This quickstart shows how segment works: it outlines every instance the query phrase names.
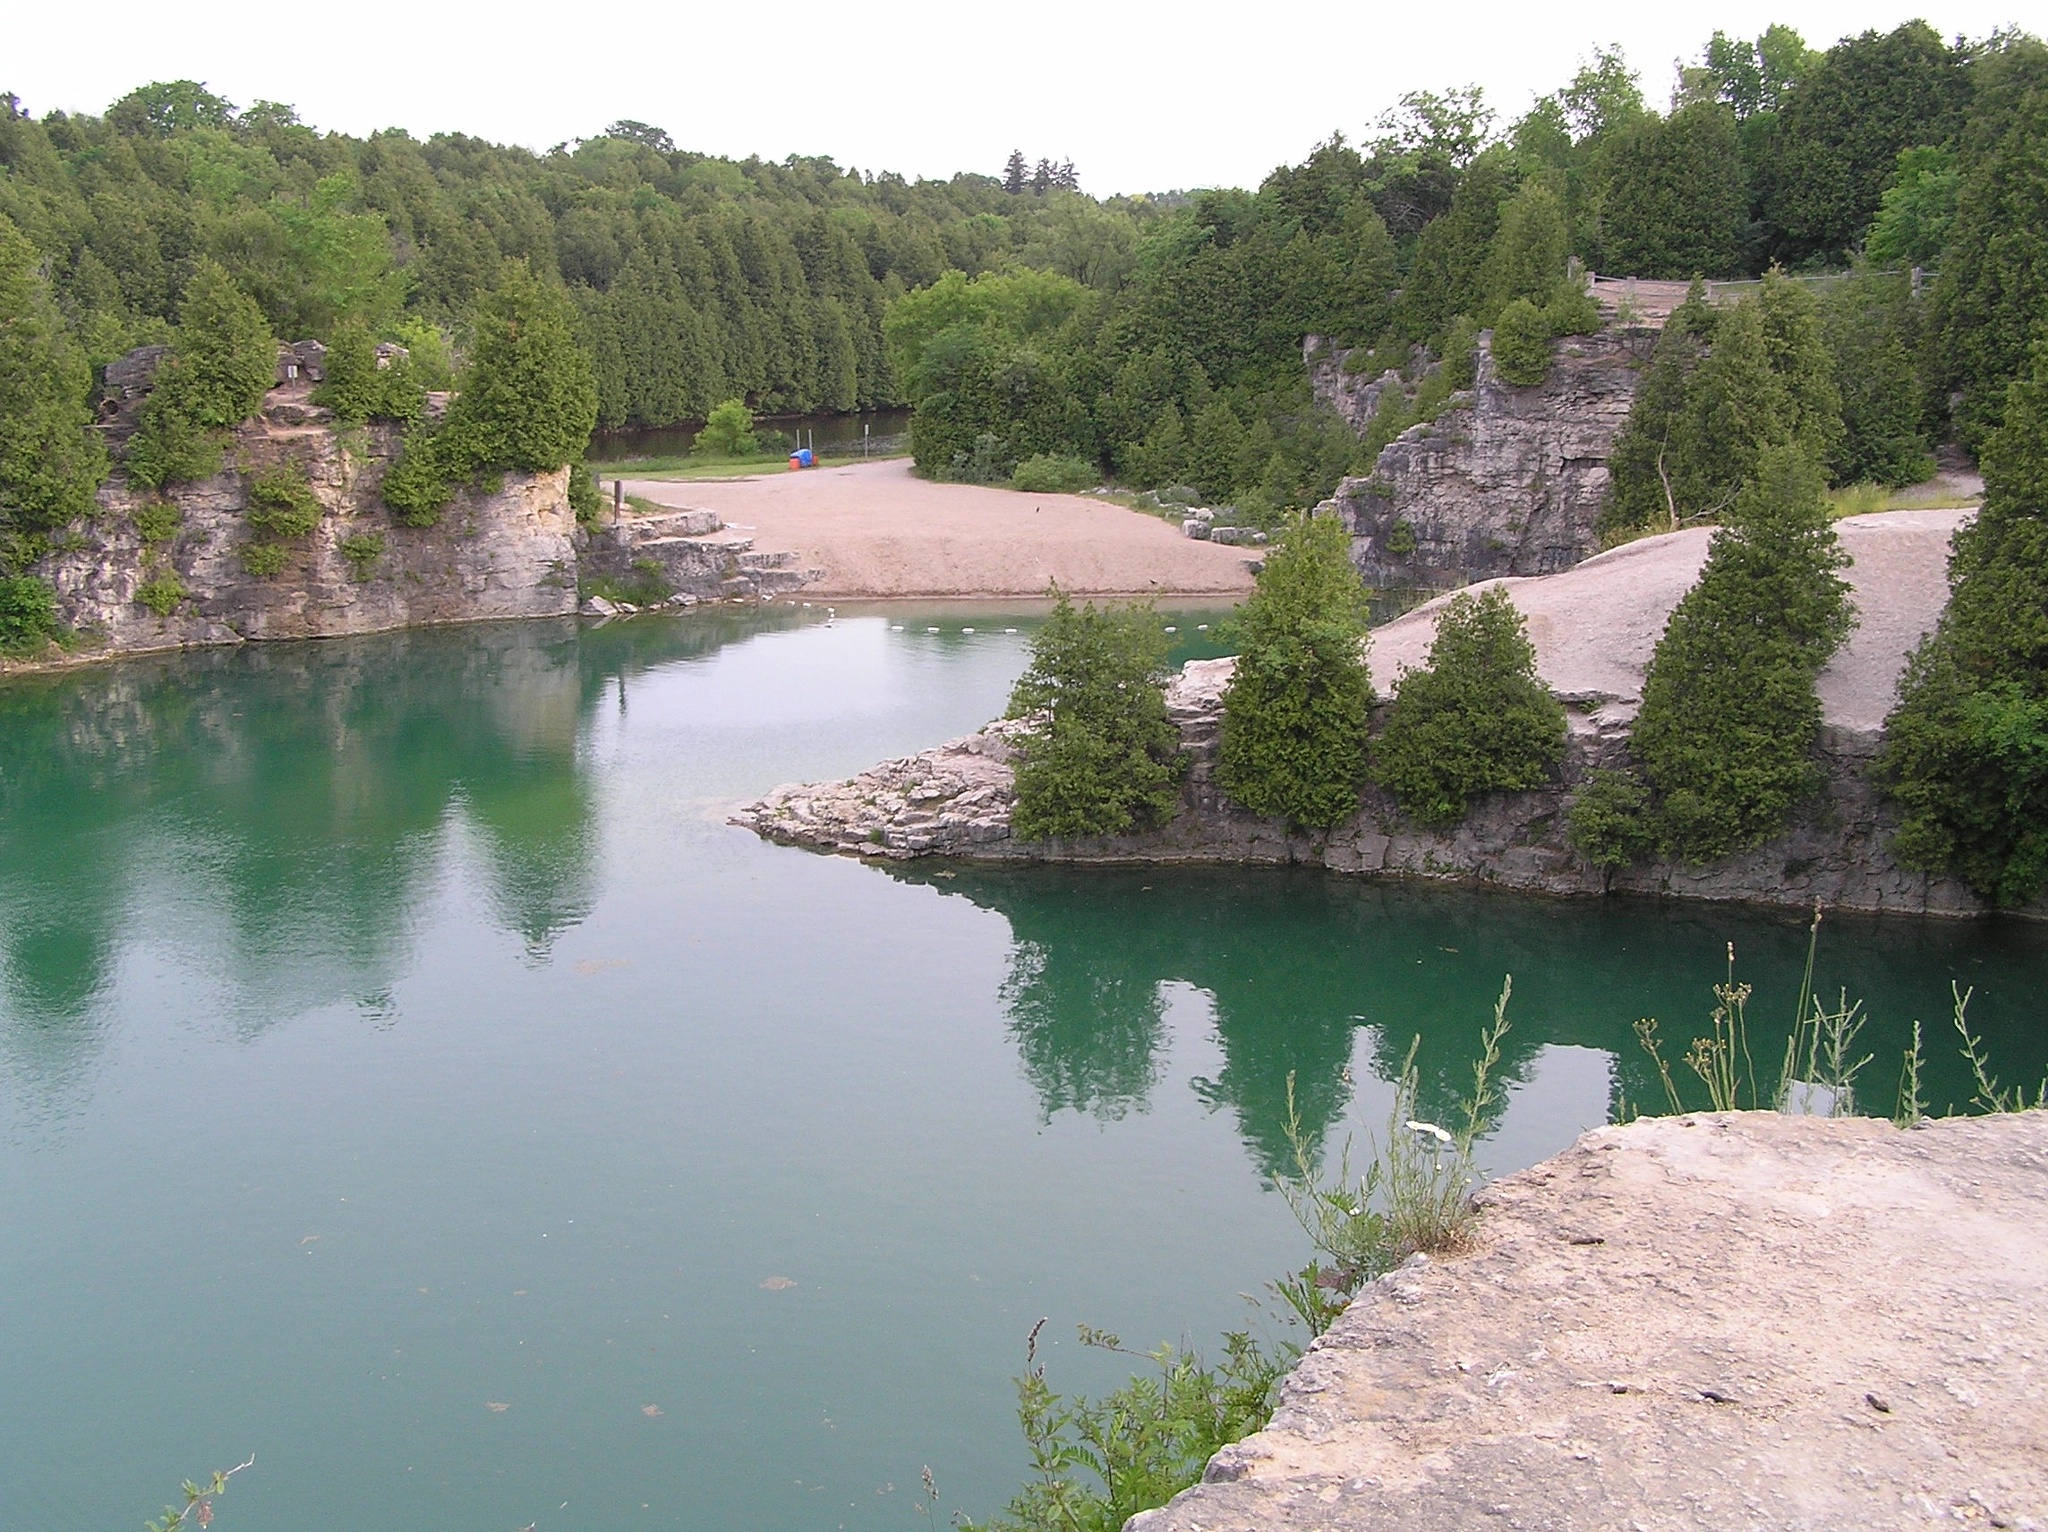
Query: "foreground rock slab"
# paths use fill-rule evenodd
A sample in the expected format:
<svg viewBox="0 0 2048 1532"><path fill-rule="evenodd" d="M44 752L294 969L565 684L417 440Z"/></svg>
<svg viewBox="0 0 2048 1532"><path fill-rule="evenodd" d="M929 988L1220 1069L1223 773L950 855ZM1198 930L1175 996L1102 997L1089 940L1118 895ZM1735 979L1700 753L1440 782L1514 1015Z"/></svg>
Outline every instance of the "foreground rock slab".
<svg viewBox="0 0 2048 1532"><path fill-rule="evenodd" d="M1205 1482L1130 1523L1135 1532L1256 1532L1475 1529L1880 1529L1946 1526L2048 1528L2048 1111L1932 1122L1904 1131L1867 1118L1832 1121L1756 1113L1654 1119L1589 1132L1567 1153L1489 1187L1474 1254L1408 1266L1369 1286L1290 1377L1271 1427L1212 1459Z"/></svg>

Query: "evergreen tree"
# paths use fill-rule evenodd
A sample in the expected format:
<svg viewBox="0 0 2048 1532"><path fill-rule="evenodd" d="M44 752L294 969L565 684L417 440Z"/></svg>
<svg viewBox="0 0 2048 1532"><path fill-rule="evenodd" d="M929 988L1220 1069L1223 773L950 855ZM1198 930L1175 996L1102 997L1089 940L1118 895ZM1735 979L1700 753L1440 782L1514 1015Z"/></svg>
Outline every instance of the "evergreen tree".
<svg viewBox="0 0 2048 1532"><path fill-rule="evenodd" d="M2048 341L2035 347L2031 373L2010 385L2001 424L1984 443L1985 500L1977 518L1956 533L1950 565L1950 599L1936 629L1917 649L1904 673L1876 772L1904 812L1892 852L1907 867L1959 876L1985 898L2007 906L2030 902L2048 886Z"/></svg>
<svg viewBox="0 0 2048 1532"><path fill-rule="evenodd" d="M2028 371L2028 348L2048 315L2048 109L2048 46L2031 37L2015 36L1986 49L1971 68L1976 86L1975 108L1957 154L1956 210L1932 298L1940 390L1962 394L1956 424L1965 443L1975 449L1998 424L2010 381Z"/></svg>
<svg viewBox="0 0 2048 1532"><path fill-rule="evenodd" d="M1373 744L1373 776L1409 814L1426 823L1444 825L1463 818L1473 799L1489 792L1531 790L1549 781L1563 758L1567 721L1562 707L1535 673L1535 654L1523 618L1502 586L1494 585L1479 596L1455 595L1441 614L1425 668L1405 672L1397 681L1385 728Z"/></svg>
<svg viewBox="0 0 2048 1532"><path fill-rule="evenodd" d="M1841 402L1843 433L1829 470L1836 483L1873 482L1895 487L1919 482L1934 471L1923 420L1924 383L1919 366L1922 304L1912 298L1908 276L1862 271L1827 292L1822 310L1824 331Z"/></svg>
<svg viewBox="0 0 2048 1532"><path fill-rule="evenodd" d="M1364 662L1367 599L1349 555L1349 536L1335 516L1304 515L1295 521L1269 556L1239 616L1240 652L1224 701L1217 778L1225 793L1257 813L1283 817L1296 826L1327 829L1355 812L1366 769L1367 718L1373 692Z"/></svg>
<svg viewBox="0 0 2048 1532"><path fill-rule="evenodd" d="M581 459L596 421L596 389L589 362L576 341L573 311L563 294L537 281L523 261L505 266L497 289L481 302L473 319L471 348L442 435L444 463L464 473L490 468L544 474Z"/></svg>
<svg viewBox="0 0 2048 1532"><path fill-rule="evenodd" d="M1003 184L1005 192L1013 196L1020 195L1025 191L1027 183L1027 165L1021 149L1014 150L1006 163Z"/></svg>
<svg viewBox="0 0 2048 1532"><path fill-rule="evenodd" d="M315 401L332 410L339 422L359 424L380 413L383 392L376 362L375 347L368 328L354 321L339 326L327 348L324 364L325 377L314 395Z"/></svg>
<svg viewBox="0 0 2048 1532"><path fill-rule="evenodd" d="M105 451L91 425L91 374L82 352L68 333L39 273L36 252L11 221L0 217L0 575L11 574L26 552L24 539L92 513L96 490L108 471Z"/></svg>
<svg viewBox="0 0 2048 1532"><path fill-rule="evenodd" d="M203 257L189 282L173 344L158 366L151 393L142 406L138 430L129 443L125 466L130 479L149 488L206 478L219 469L222 445L229 430L257 413L277 374L278 345L261 310L218 262Z"/></svg>
<svg viewBox="0 0 2048 1532"><path fill-rule="evenodd" d="M1097 609L1091 602L1077 611L1055 586L1055 607L1033 645L1032 662L1012 693L1008 716L1036 720L1033 730L1019 740L1012 833L1021 841L1120 834L1161 825L1175 816L1184 764L1177 731L1168 718L1160 683L1168 649L1164 630L1148 606Z"/></svg>
<svg viewBox="0 0 2048 1532"><path fill-rule="evenodd" d="M1698 102L1682 107L1666 119L1646 117L1612 140L1603 158L1601 256L1605 268L1656 280L1733 276L1739 267L1747 207L1733 112L1716 102Z"/></svg>
<svg viewBox="0 0 2048 1532"><path fill-rule="evenodd" d="M1500 226L1489 252L1485 276L1486 308L1473 316L1483 324L1494 319L1515 299L1526 299L1540 309L1551 303L1567 285L1569 241L1563 204L1548 186L1532 179L1503 208Z"/></svg>
<svg viewBox="0 0 2048 1532"><path fill-rule="evenodd" d="M1882 36L1873 30L1838 43L1785 94L1765 172L1765 214L1774 231L1776 257L1787 262L1840 257L1867 228L1894 173L1900 151L1916 145L1938 145L1956 135L1969 91L1963 55L1951 51L1925 22L1913 20Z"/></svg>
<svg viewBox="0 0 2048 1532"><path fill-rule="evenodd" d="M1650 661L1630 746L1657 797L1657 836L1664 850L1698 864L1762 842L1782 829L1792 808L1818 790L1823 778L1812 757L1822 716L1814 681L1854 625L1847 585L1836 572L1847 564L1832 528L1821 471L1802 449L1781 441L1764 448L1724 527L1716 533L1699 580L1676 607Z"/></svg>
<svg viewBox="0 0 2048 1532"><path fill-rule="evenodd" d="M1552 336L1550 322L1526 297L1516 297L1502 312L1493 331L1491 351L1498 376L1505 382L1515 386L1540 385L1547 377L1552 357Z"/></svg>

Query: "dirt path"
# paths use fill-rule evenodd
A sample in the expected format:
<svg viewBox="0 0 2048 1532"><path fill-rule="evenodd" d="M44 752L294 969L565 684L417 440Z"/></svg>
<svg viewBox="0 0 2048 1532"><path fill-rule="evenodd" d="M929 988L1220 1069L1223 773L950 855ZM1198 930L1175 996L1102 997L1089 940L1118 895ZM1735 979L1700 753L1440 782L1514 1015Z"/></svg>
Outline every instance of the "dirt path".
<svg viewBox="0 0 2048 1532"><path fill-rule="evenodd" d="M664 505L715 510L732 526L752 535L757 550L793 552L802 566L823 568L824 579L804 587L805 598L1036 597L1054 580L1071 595L1238 595L1251 590L1250 551L1188 539L1167 521L1075 495L1038 495L978 486L936 483L915 478L906 459L722 482L627 481L627 491Z"/></svg>
<svg viewBox="0 0 2048 1532"><path fill-rule="evenodd" d="M1874 1119L1821 1120L1762 1113L1654 1119L1592 1131L1567 1153L1489 1187L1474 1254L1405 1267L1371 1285L1295 1370L1271 1427L1212 1459L1205 1483L1130 1523L1135 1532L1534 1532L1776 1532L1947 1526L2037 1528L2048 1524L2048 1318L2039 1275L2048 1256L2048 1112L1928 1122L1906 1132Z"/></svg>

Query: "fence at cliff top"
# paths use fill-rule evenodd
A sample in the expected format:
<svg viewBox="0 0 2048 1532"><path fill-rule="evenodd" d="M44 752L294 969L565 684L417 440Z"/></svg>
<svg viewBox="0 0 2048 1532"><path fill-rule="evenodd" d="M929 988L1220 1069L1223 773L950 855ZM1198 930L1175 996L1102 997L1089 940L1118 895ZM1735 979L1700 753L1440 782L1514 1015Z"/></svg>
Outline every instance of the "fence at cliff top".
<svg viewBox="0 0 2048 1532"><path fill-rule="evenodd" d="M1586 277L1588 294L1619 309L1629 307L1639 320L1662 322L1687 297L1691 282L1597 275L1589 272ZM1707 300L1714 304L1730 304L1762 288L1762 279L1707 280L1704 284ZM1843 272L1789 274L1788 279L1819 293L1848 280L1855 273ZM1872 276L1909 276L1913 297L1923 296L1939 273L1916 266L1909 271L1893 270L1863 273Z"/></svg>

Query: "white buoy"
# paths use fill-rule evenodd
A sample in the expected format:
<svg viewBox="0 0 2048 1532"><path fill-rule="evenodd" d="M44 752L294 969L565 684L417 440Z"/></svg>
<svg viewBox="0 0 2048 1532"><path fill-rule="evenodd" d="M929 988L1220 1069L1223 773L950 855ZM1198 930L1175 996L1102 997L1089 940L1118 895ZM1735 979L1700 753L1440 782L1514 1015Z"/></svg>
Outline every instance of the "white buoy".
<svg viewBox="0 0 2048 1532"><path fill-rule="evenodd" d="M1008 627L1003 630L1007 634L1014 634L1018 631L1013 627Z"/></svg>
<svg viewBox="0 0 2048 1532"><path fill-rule="evenodd" d="M1169 625L1164 628L1165 632L1170 634L1178 632L1177 626Z"/></svg>
<svg viewBox="0 0 2048 1532"><path fill-rule="evenodd" d="M1197 631L1203 631L1205 632L1209 630L1209 625L1205 623L1197 625Z"/></svg>
<svg viewBox="0 0 2048 1532"><path fill-rule="evenodd" d="M962 634L971 635L976 632L975 628L964 626L961 630Z"/></svg>
<svg viewBox="0 0 2048 1532"><path fill-rule="evenodd" d="M900 624L891 625L891 631L900 632L904 631L904 625Z"/></svg>

